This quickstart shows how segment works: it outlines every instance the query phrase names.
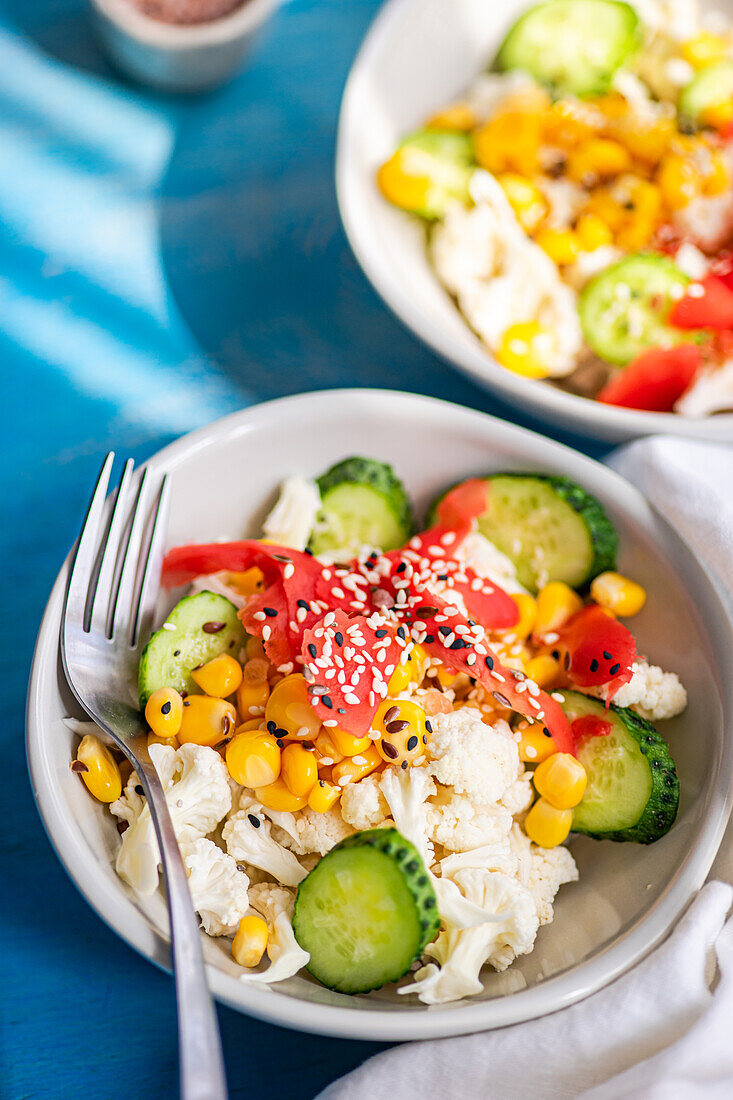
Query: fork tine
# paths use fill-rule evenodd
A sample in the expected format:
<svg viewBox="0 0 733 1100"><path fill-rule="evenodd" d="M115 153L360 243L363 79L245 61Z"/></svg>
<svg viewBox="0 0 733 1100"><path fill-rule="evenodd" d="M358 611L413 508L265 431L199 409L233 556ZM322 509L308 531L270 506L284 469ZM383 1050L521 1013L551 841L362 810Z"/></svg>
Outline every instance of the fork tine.
<svg viewBox="0 0 733 1100"><path fill-rule="evenodd" d="M131 631L130 626L133 610L133 599L143 554L146 514L149 480L148 470L143 468L130 517L127 538L123 553L118 586L114 597L112 609L110 637L118 637L124 634L124 642L129 641Z"/></svg>
<svg viewBox="0 0 733 1100"><path fill-rule="evenodd" d="M91 631L105 635L110 617L111 595L121 556L120 551L125 529L127 505L134 465L133 459L128 459L125 464L112 506L111 515L103 546L94 589L89 610Z"/></svg>
<svg viewBox="0 0 733 1100"><path fill-rule="evenodd" d="M114 452L109 452L102 465L87 511L76 548L68 582L62 620L62 624L70 623L82 629L85 623L85 613L90 583L98 553L100 529L102 525L107 489L114 458Z"/></svg>
<svg viewBox="0 0 733 1100"><path fill-rule="evenodd" d="M170 492L167 474L162 480L157 502L153 515L152 524L145 565L140 586L137 608L133 616L130 642L135 647L139 638L147 635L150 631L160 584L160 579L163 557L163 548L166 531Z"/></svg>

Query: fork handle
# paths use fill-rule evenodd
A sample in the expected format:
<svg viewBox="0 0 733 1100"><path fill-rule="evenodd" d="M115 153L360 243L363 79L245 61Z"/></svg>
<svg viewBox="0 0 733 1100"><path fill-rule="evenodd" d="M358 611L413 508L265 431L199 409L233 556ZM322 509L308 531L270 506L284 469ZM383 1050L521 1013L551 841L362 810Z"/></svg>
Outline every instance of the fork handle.
<svg viewBox="0 0 733 1100"><path fill-rule="evenodd" d="M227 1087L217 1018L213 1000L207 983L201 938L196 915L192 904L187 877L158 774L151 764L142 763L140 771L157 836L164 872L169 911L172 959L176 985L177 1003L181 1100L227 1100Z"/></svg>

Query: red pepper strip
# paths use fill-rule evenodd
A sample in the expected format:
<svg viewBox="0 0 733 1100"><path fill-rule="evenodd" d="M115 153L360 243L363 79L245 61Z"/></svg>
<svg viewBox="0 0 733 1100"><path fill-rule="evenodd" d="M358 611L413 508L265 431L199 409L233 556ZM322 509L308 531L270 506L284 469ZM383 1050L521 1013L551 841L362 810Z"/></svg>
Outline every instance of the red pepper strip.
<svg viewBox="0 0 733 1100"><path fill-rule="evenodd" d="M733 292L724 280L714 275L709 275L704 278L691 284L686 293L672 308L669 319L671 324L681 328L690 329L708 328L718 330L725 330L733 328Z"/></svg>
<svg viewBox="0 0 733 1100"><path fill-rule="evenodd" d="M607 699L608 703L621 687L631 679L633 672L633 663L636 657L636 643L632 634L617 620L597 605L589 604L578 612L557 632L559 637L554 647L566 655L568 663L567 672L571 681L578 687L608 686Z"/></svg>
<svg viewBox="0 0 733 1100"><path fill-rule="evenodd" d="M601 719L594 715L587 715L575 719L571 725L572 734L577 749L583 746L587 740L594 737L603 736L610 734L612 727L610 722Z"/></svg>
<svg viewBox="0 0 733 1100"><path fill-rule="evenodd" d="M488 506L488 485L486 480L475 478L463 482L448 492L437 506L436 515L441 525L453 528L458 527L472 520L485 512Z"/></svg>
<svg viewBox="0 0 733 1100"><path fill-rule="evenodd" d="M693 344L682 344L669 348L656 348L644 352L608 382L598 395L599 402L623 407L662 412L672 411L674 405L691 384L701 363L702 355L700 347Z"/></svg>
<svg viewBox="0 0 733 1100"><path fill-rule="evenodd" d="M303 648L304 665L311 705L323 722L335 721L337 725L355 736L367 736L376 710L386 693L386 685L409 639L398 639L392 630L371 627L364 616L349 616L340 610L323 618L315 627L305 632ZM356 656L366 658L362 664L355 660Z"/></svg>
<svg viewBox="0 0 733 1100"><path fill-rule="evenodd" d="M413 596L422 596L429 604L434 590L443 591L443 597L449 599L451 590L460 597L470 617L489 630L507 630L519 621L519 610L515 601L497 585L478 576L475 571L455 560L454 554L470 530L470 524L464 522L459 529L441 524L412 538L406 547L385 555L392 562L391 579L400 582L400 577L409 586L406 590ZM423 567L419 563L428 561L430 565Z"/></svg>

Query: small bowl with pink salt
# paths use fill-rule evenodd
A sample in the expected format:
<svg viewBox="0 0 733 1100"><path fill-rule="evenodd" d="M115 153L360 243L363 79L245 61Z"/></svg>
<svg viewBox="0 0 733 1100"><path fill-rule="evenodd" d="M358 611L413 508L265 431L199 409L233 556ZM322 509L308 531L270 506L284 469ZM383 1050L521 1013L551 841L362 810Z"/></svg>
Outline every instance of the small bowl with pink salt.
<svg viewBox="0 0 733 1100"><path fill-rule="evenodd" d="M262 28L279 4L279 0L91 0L101 38L111 58L120 69L135 80L167 91L194 92L212 88L226 81L239 70Z"/></svg>

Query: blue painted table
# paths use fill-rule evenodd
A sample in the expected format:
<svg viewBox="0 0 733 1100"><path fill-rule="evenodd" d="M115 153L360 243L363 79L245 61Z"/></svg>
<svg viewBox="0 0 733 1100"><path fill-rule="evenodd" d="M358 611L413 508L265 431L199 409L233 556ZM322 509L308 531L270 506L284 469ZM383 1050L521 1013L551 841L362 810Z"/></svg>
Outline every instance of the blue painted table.
<svg viewBox="0 0 733 1100"><path fill-rule="evenodd" d="M180 433L243 405L291 392L335 386L372 385L422 391L519 419L434 357L396 323L369 287L350 253L339 223L332 180L336 111L350 60L378 5L377 0L295 0L281 10L246 72L227 88L204 97L177 100L133 89L110 69L96 46L83 0L3 0L0 7L0 322L3 386L1 561L7 634L0 658L8 713L2 727L3 818L0 839L6 907L0 947L3 970L3 1097L97 1100L175 1096L176 1044L172 982L139 957L100 922L71 885L42 832L26 779L23 746L24 697L34 638L49 588L75 533L100 457L110 447L141 460ZM232 1097L304 1099L378 1049L379 1045L302 1036L219 1010Z"/></svg>

